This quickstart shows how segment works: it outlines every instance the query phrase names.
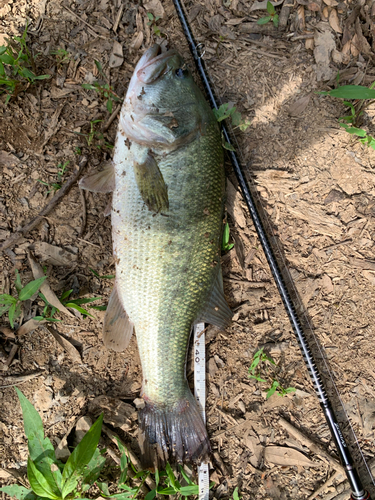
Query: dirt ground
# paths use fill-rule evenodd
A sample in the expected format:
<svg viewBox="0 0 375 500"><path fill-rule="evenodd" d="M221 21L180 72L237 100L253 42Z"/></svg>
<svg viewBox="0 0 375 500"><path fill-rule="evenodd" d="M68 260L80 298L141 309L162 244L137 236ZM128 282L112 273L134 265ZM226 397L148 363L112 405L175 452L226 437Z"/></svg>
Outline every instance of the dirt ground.
<svg viewBox="0 0 375 500"><path fill-rule="evenodd" d="M235 129L239 152L253 191L268 217L270 235L291 275L289 280L301 300L299 311L306 311L321 349L317 359L327 362L346 412L343 411L325 369L325 380L366 486L372 485L355 439L367 462L374 458L375 396L374 334L375 310L375 197L374 152L338 126L338 118L346 112L340 101L315 93L334 86L339 71L341 85L352 83L368 85L375 80L373 26L375 2L299 1L277 6L281 26L255 24L266 13L249 0L203 0L185 2L196 39L204 44L206 66L221 102L232 102L251 124L245 133ZM345 499L347 487L335 461L335 449L297 344L231 167L228 163L227 211L234 247L222 257L226 298L235 314L233 323L224 333L211 327L207 331L207 424L213 450L211 476L214 483L211 498L228 498L237 485L244 499ZM8 36L20 36L29 18L28 43L36 57L36 72L52 76L28 88L5 106L5 95L0 96L0 245L40 213L55 194L51 183L66 183L83 157L87 157L86 173L110 157L117 127L118 100L109 114L104 96L81 85L105 80L94 61L99 61L114 93L122 99L136 63L145 48L157 41L177 48L193 68L192 61L172 2L113 0L74 0L62 3L56 0L0 0L0 46ZM0 484L10 484L18 480L26 484L27 443L23 431L21 411L13 386L18 385L40 412L48 435L56 446L70 432L79 417L105 411L105 420L137 454L137 420L133 400L140 395L141 369L134 338L126 353L107 352L99 339L105 311L89 309L95 318L56 314L55 335L43 325L26 333L11 330L6 314L0 318ZM96 277L114 274L110 220L103 215L109 196L80 192L76 182L55 207L31 230L0 254L0 293L15 293L15 269L19 270L23 286L33 278L27 254L29 248L46 268L49 282L56 294L73 289L72 298L101 297L95 304L106 305L114 280ZM250 379L247 372L255 354L261 346L276 361L275 378L284 386L298 389L284 397L266 397L267 384ZM44 310L42 300L27 301L16 328ZM364 115L364 128L373 133L374 105ZM311 440L331 455L331 461L312 448ZM299 437L286 428L285 420L304 435ZM67 51L66 60L53 54L58 48ZM161 18L149 25L148 11ZM61 180L57 171L68 162ZM59 248L53 257L47 244ZM347 425L346 411L356 436Z"/></svg>

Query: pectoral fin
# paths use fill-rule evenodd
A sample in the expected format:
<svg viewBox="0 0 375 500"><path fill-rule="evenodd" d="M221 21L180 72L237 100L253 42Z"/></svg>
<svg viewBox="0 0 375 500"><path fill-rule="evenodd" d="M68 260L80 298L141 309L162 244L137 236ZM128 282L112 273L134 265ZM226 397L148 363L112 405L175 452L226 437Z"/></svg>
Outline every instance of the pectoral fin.
<svg viewBox="0 0 375 500"><path fill-rule="evenodd" d="M224 296L222 273L220 264L218 264L216 277L211 290L211 293L208 300L202 309L195 322L195 323L204 322L214 325L221 329L225 329L230 323L233 315L228 305Z"/></svg>
<svg viewBox="0 0 375 500"><path fill-rule="evenodd" d="M135 178L141 195L143 200L149 209L149 210L157 213L168 210L169 206L167 186L155 160L149 153L143 163L134 163L134 168Z"/></svg>
<svg viewBox="0 0 375 500"><path fill-rule="evenodd" d="M83 177L79 182L79 187L86 190L99 193L108 193L113 191L115 187L115 174L113 165L111 160L102 164L102 170L89 174Z"/></svg>
<svg viewBox="0 0 375 500"><path fill-rule="evenodd" d="M124 351L128 346L133 332L134 326L121 303L118 295L116 283L115 283L107 308L103 328L103 341L105 346L109 349L119 352Z"/></svg>

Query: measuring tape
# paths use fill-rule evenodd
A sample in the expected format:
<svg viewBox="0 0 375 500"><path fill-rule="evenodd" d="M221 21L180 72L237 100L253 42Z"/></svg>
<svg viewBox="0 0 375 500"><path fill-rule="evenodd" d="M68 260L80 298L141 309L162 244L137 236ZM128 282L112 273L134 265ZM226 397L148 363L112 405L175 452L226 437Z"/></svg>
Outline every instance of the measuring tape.
<svg viewBox="0 0 375 500"><path fill-rule="evenodd" d="M205 408L206 394L206 367L204 323L200 323L194 326L194 394L197 401L204 422L206 422ZM199 500L209 500L209 468L208 464L202 462L198 467Z"/></svg>

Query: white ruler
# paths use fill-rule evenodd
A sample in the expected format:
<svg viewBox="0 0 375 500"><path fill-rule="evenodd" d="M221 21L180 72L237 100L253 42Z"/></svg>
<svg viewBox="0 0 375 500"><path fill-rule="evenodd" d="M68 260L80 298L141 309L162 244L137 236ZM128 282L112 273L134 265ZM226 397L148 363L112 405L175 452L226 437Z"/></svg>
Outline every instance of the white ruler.
<svg viewBox="0 0 375 500"><path fill-rule="evenodd" d="M205 344L204 323L200 323L194 326L194 393L200 409L203 421L206 422L205 408L206 396L206 365ZM209 500L209 467L207 463L202 463L198 468L199 500Z"/></svg>

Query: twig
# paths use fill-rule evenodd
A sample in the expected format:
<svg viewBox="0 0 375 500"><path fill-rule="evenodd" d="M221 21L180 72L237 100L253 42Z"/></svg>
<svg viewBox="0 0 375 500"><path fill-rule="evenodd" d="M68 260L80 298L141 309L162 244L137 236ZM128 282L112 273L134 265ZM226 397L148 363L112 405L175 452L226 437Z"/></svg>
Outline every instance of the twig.
<svg viewBox="0 0 375 500"><path fill-rule="evenodd" d="M68 7L64 5L61 6L68 11L71 14L83 23L89 28L93 35L99 37L99 38L107 40L107 37L105 37L97 33L93 27L88 23L85 21L73 11Z"/></svg>
<svg viewBox="0 0 375 500"><path fill-rule="evenodd" d="M335 470L343 474L344 477L346 477L346 473L344 469L338 461L330 455L327 452L323 447L315 443L306 436L299 430L295 428L292 424L280 417L279 422L284 428L304 445L308 447L311 451L320 456L329 462Z"/></svg>
<svg viewBox="0 0 375 500"><path fill-rule="evenodd" d="M103 132L107 130L110 126L116 117L119 112L121 108L121 104L119 104L115 109L107 121L104 125L102 129Z"/></svg>
<svg viewBox="0 0 375 500"><path fill-rule="evenodd" d="M8 368L12 362L18 350L19 346L18 346L14 344L12 347L12 348L6 361L3 363L6 368Z"/></svg>
<svg viewBox="0 0 375 500"><path fill-rule="evenodd" d="M128 455L130 459L135 466L138 470L142 470L142 466L139 460L129 448L122 441L116 433L111 430L105 425L102 426L102 430L117 446L117 438L122 445L127 449ZM151 490L156 488L156 484L155 483L150 476L148 476L145 481Z"/></svg>
<svg viewBox="0 0 375 500"><path fill-rule="evenodd" d="M27 381L37 377L43 373L44 373L44 369L27 375L16 375L5 377L0 377L0 381L7 383L6 385L1 385L0 388L1 389L8 387L12 387L12 386L21 384Z"/></svg>
<svg viewBox="0 0 375 500"><path fill-rule="evenodd" d="M0 245L0 251L4 251L14 246L17 240L29 232L42 222L43 218L52 211L52 210L69 190L76 181L81 174L85 167L88 160L85 156L80 159L79 167L61 188L57 192L52 199L43 209L40 213L22 228L13 234Z"/></svg>
<svg viewBox="0 0 375 500"><path fill-rule="evenodd" d="M124 6L123 2L120 6L116 16L116 18L112 29L113 29L114 32L116 32L122 15L124 7Z"/></svg>

